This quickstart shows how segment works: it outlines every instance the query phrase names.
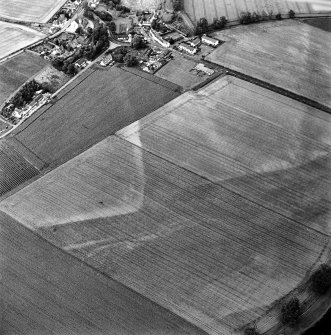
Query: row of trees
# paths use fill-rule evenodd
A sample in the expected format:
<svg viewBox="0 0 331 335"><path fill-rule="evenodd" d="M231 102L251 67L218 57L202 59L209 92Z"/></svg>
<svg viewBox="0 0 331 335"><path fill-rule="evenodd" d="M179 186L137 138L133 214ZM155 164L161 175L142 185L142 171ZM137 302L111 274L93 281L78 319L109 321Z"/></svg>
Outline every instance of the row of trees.
<svg viewBox="0 0 331 335"><path fill-rule="evenodd" d="M7 102L5 104L1 111L1 114L6 118L10 118L15 108L20 108L29 103L32 101L33 97L36 92L37 91L42 89L42 87L38 82L33 79L22 86L22 88L18 91L14 97L13 97Z"/></svg>
<svg viewBox="0 0 331 335"><path fill-rule="evenodd" d="M251 12L242 12L240 15L239 20L241 24L247 24L254 23L262 21L271 20L275 17L275 19L279 20L283 19L281 13L279 13L274 16L273 12L271 10L268 14L264 9L261 13L257 12L249 13ZM288 14L290 18L294 18L295 16L295 12L291 9L288 13Z"/></svg>
<svg viewBox="0 0 331 335"><path fill-rule="evenodd" d="M200 19L197 24L196 30L196 34L198 35L215 29L223 29L228 21L225 16L222 16L222 17L214 19L212 24L210 26L206 18L200 18Z"/></svg>

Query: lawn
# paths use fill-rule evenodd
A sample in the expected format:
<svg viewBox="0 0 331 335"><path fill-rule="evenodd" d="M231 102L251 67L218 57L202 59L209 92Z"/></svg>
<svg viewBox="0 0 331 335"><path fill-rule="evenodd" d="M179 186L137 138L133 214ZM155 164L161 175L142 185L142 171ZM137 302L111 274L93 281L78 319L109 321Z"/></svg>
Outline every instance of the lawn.
<svg viewBox="0 0 331 335"><path fill-rule="evenodd" d="M28 52L24 52L4 62L0 63L0 106L5 102L8 97L12 94L22 85L30 78L35 75L46 66L47 62L43 58Z"/></svg>
<svg viewBox="0 0 331 335"><path fill-rule="evenodd" d="M206 58L207 60L262 80L318 102L331 108L331 86L330 75L331 53L331 35L326 31L298 21L287 20L282 22L271 22L239 27L215 33L215 37L227 41Z"/></svg>
<svg viewBox="0 0 331 335"><path fill-rule="evenodd" d="M329 201L327 194L330 184L330 115L242 80L227 76L195 92L187 92L150 114L102 141L1 202L0 209L57 246L210 334L229 334L255 320L264 333L277 324L278 300L305 283L307 276L321 262L330 262L330 248ZM300 298L309 305L316 302L306 291L302 291ZM273 317L269 318L270 310L274 311Z"/></svg>
<svg viewBox="0 0 331 335"><path fill-rule="evenodd" d="M3 17L15 20L31 22L46 23L55 13L67 0L19 0L11 1L9 6L8 1L4 0L0 0L0 17Z"/></svg>
<svg viewBox="0 0 331 335"><path fill-rule="evenodd" d="M33 43L38 41L45 37L45 35L24 26L22 26L5 22L0 22L0 60L5 57L23 48L28 46Z"/></svg>
<svg viewBox="0 0 331 335"><path fill-rule="evenodd" d="M62 92L55 103L43 107L19 127L15 133L16 138L23 143L40 158L47 163L61 162L70 159L75 155L127 125L148 114L174 98L180 93L174 91L173 84L165 85L159 80L153 76L139 71L134 73L114 67L109 69L88 70L84 75L79 77Z"/></svg>

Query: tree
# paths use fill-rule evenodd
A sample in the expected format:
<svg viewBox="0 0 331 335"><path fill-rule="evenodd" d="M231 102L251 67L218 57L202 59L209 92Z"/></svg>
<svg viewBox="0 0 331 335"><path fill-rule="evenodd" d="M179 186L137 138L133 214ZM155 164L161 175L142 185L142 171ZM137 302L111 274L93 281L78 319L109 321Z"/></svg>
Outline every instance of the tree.
<svg viewBox="0 0 331 335"><path fill-rule="evenodd" d="M80 26L76 29L75 33L79 35L85 34L84 33L84 29Z"/></svg>
<svg viewBox="0 0 331 335"><path fill-rule="evenodd" d="M287 13L289 14L289 18L293 19L295 17L295 13L292 9Z"/></svg>
<svg viewBox="0 0 331 335"><path fill-rule="evenodd" d="M76 68L75 68L74 64L71 63L71 65L70 63L67 69L67 73L70 75L75 75L76 73Z"/></svg>
<svg viewBox="0 0 331 335"><path fill-rule="evenodd" d="M277 13L279 14L276 14L275 18L278 20L281 20L282 18L281 13Z"/></svg>
<svg viewBox="0 0 331 335"><path fill-rule="evenodd" d="M322 265L321 265L319 269L315 271L311 277L312 287L313 292L314 292L321 295L326 293L331 287L331 267L328 265L324 264Z"/></svg>
<svg viewBox="0 0 331 335"><path fill-rule="evenodd" d="M127 53L124 58L125 59L123 59L126 66L131 67L137 65L138 61L136 57L132 54L131 53Z"/></svg>
<svg viewBox="0 0 331 335"><path fill-rule="evenodd" d="M297 324L301 314L301 310L300 303L299 299L295 297L290 300L283 306L282 305L281 314L281 320L284 325L293 326Z"/></svg>
<svg viewBox="0 0 331 335"><path fill-rule="evenodd" d="M251 13L249 12L242 12L240 15L239 19L241 24L248 24L252 22L252 20Z"/></svg>
<svg viewBox="0 0 331 335"><path fill-rule="evenodd" d="M132 48L136 49L136 50L144 47L145 45L145 44L142 37L138 35L135 35L133 39L132 40L131 44Z"/></svg>

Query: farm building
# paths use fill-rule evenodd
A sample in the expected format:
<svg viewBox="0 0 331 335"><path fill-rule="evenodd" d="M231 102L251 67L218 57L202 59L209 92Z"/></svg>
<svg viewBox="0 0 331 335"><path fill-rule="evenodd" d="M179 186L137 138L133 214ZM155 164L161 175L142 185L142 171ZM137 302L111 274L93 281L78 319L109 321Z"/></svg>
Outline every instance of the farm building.
<svg viewBox="0 0 331 335"><path fill-rule="evenodd" d="M189 41L189 44L192 46L190 47L197 48L201 43L201 39L198 37L194 38L193 40Z"/></svg>
<svg viewBox="0 0 331 335"><path fill-rule="evenodd" d="M203 35L201 39L202 43L203 43L210 46L217 47L220 43L220 41L214 38L212 38L206 35Z"/></svg>
<svg viewBox="0 0 331 335"><path fill-rule="evenodd" d="M197 64L194 68L196 71L205 73L210 76L214 74L215 72L215 71L207 67L202 63L198 63L200 64Z"/></svg>
<svg viewBox="0 0 331 335"><path fill-rule="evenodd" d="M187 53L191 55L193 55L197 53L197 49L193 47L186 43L182 43L178 45L178 49Z"/></svg>

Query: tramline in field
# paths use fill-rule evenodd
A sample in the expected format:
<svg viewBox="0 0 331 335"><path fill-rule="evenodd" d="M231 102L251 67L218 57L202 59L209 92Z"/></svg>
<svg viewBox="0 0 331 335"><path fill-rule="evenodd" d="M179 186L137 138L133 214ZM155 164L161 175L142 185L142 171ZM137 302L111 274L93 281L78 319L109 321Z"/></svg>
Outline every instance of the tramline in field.
<svg viewBox="0 0 331 335"><path fill-rule="evenodd" d="M300 14L313 14L321 12L319 8L313 8L308 2L302 1L278 0L233 0L229 1L225 0L184 0L184 9L191 18L193 22L197 22L203 17L207 19L210 24L212 23L214 18L218 18L222 16L227 17L229 21L233 21L238 20L241 12L260 12L265 11L268 13L272 12L275 16L278 13L287 15L290 9L294 10L295 13Z"/></svg>
<svg viewBox="0 0 331 335"><path fill-rule="evenodd" d="M10 3L6 0L0 0L0 17L2 17L14 20L21 21L31 22L46 23L55 13L67 0L20 0L10 1Z"/></svg>

